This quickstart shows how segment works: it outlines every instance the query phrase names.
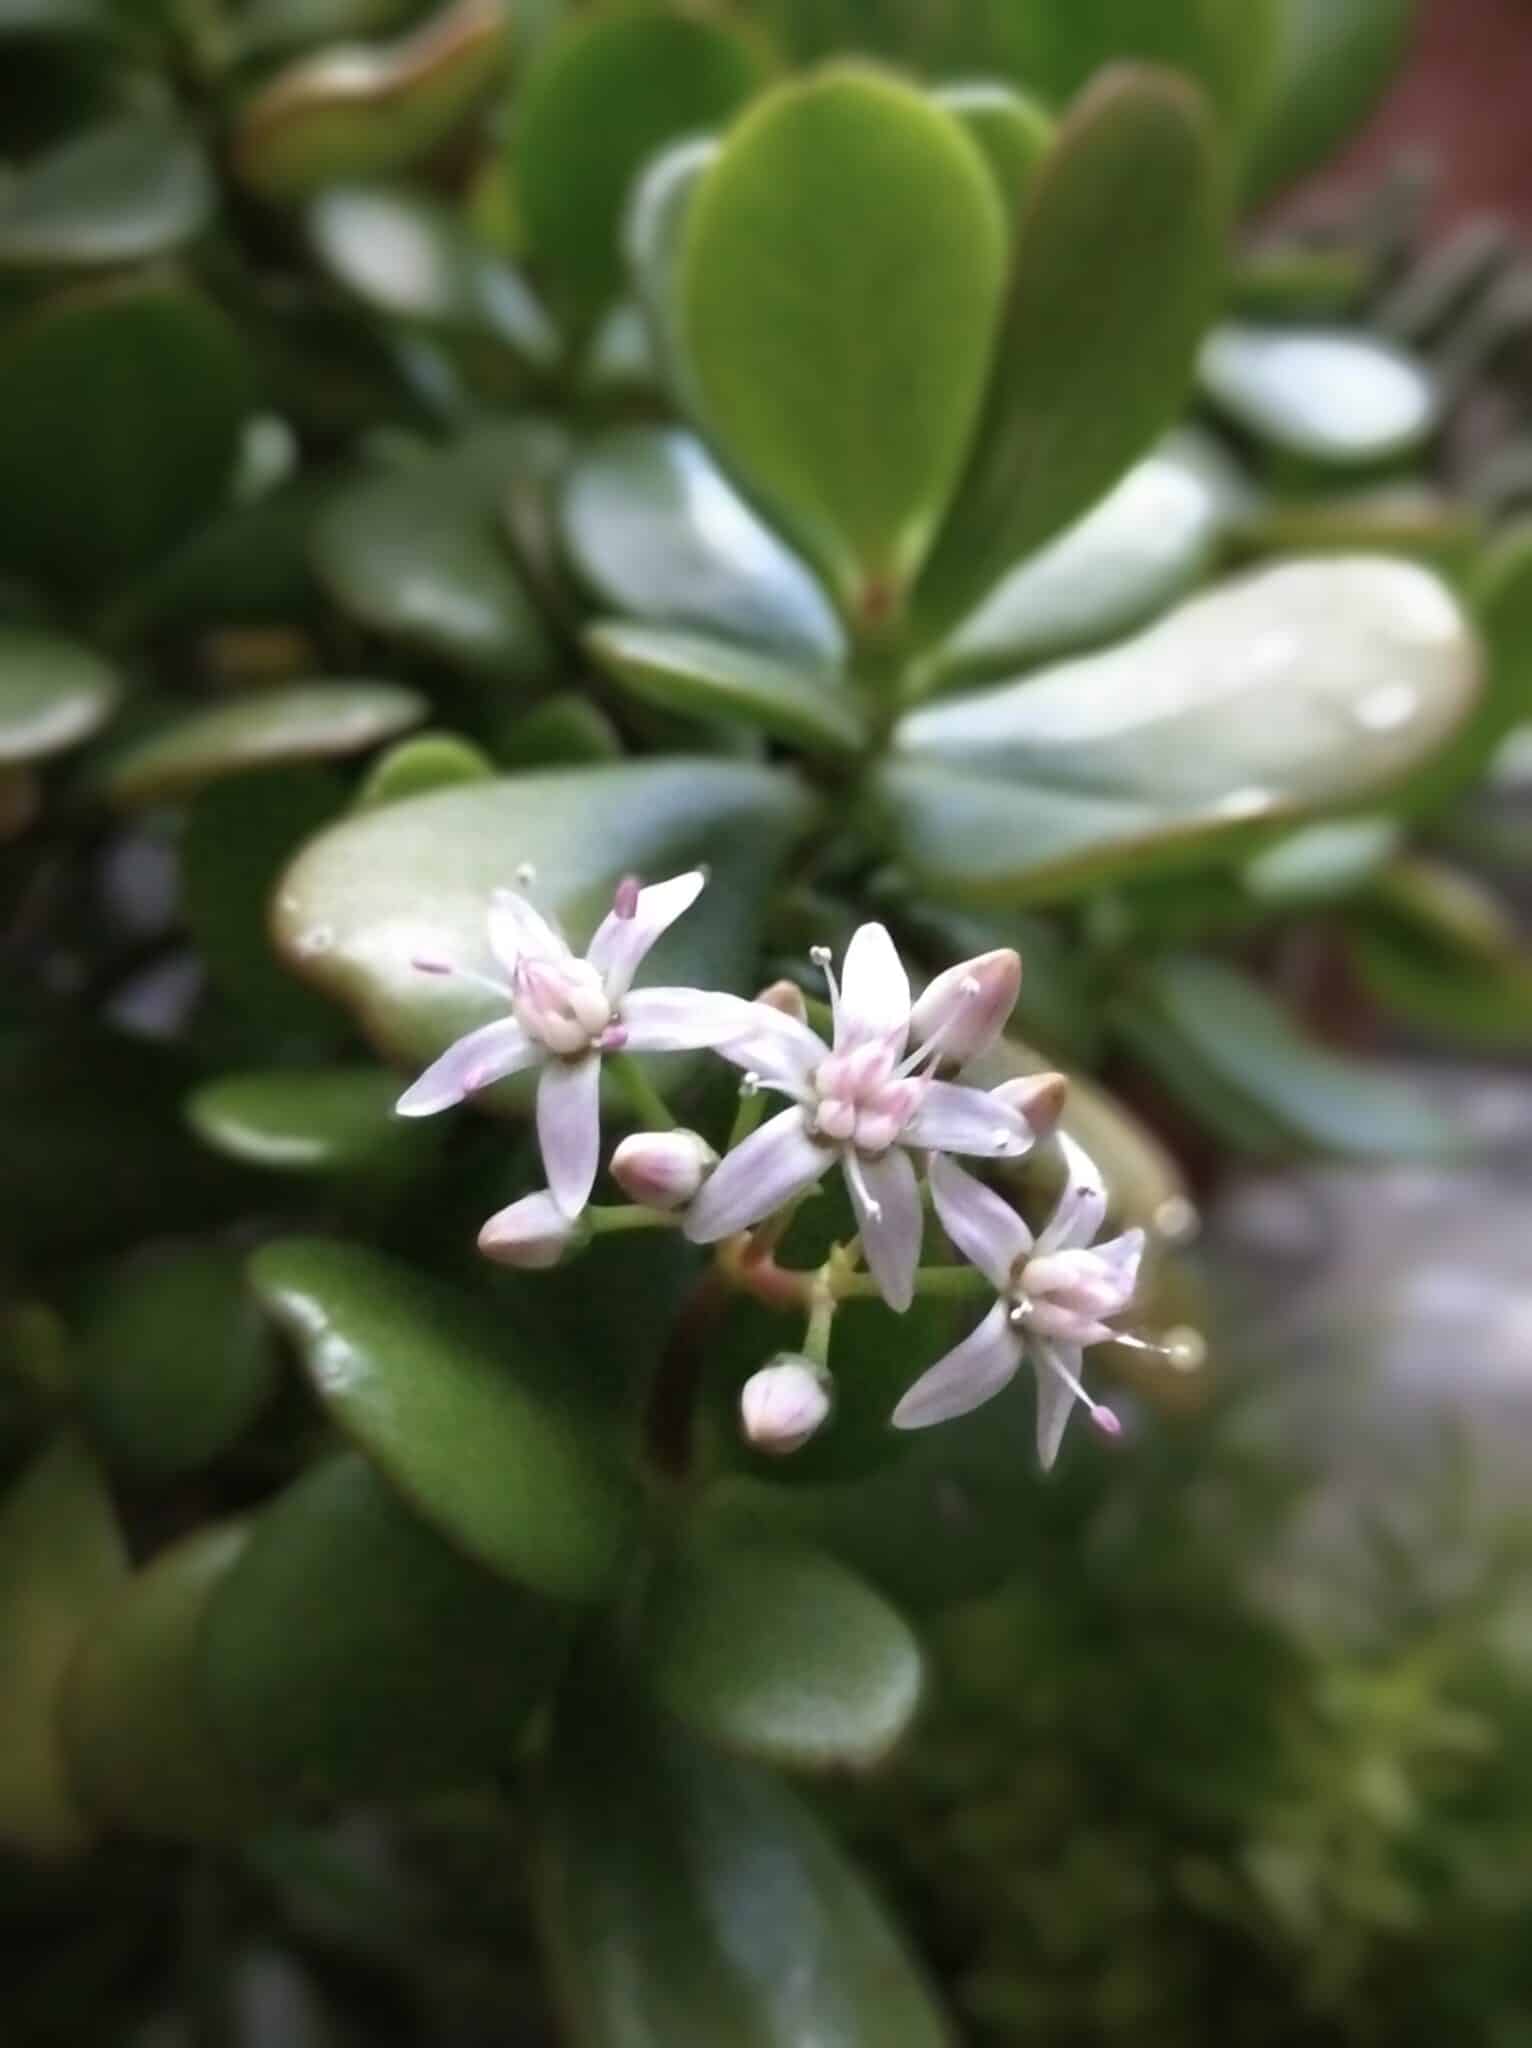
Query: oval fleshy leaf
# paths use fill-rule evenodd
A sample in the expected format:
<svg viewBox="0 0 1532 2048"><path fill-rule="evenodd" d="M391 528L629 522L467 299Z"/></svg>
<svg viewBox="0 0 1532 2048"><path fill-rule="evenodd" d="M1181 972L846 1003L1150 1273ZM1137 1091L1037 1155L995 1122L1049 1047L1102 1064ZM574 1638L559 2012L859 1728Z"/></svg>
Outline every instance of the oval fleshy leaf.
<svg viewBox="0 0 1532 2048"><path fill-rule="evenodd" d="M1197 345L1215 310L1221 284L1226 208L1225 179L1206 108L1186 80L1144 68L1120 67L1103 76L1074 104L1031 182L1020 220L987 406L974 435L973 454L917 596L917 609L929 632L941 631L974 606L1011 566L1087 511L1169 425L1191 381Z"/></svg>
<svg viewBox="0 0 1532 2048"><path fill-rule="evenodd" d="M700 181L687 213L679 279L680 337L710 435L728 464L824 568L847 615L874 629L897 613L948 504L971 440L990 363L1005 271L1006 222L989 168L959 123L926 96L881 74L844 68L784 87L763 99L734 130Z"/></svg>
<svg viewBox="0 0 1532 2048"><path fill-rule="evenodd" d="M192 136L159 114L133 114L86 131L27 167L0 197L0 269L69 269L143 261L168 252L198 234L212 214L216 191L203 154Z"/></svg>
<svg viewBox="0 0 1532 2048"><path fill-rule="evenodd" d="M1355 800L1399 781L1415 763L1431 756L1469 713L1480 685L1481 654L1471 627L1445 586L1424 569L1380 556L1291 563L1245 576L1188 603L1133 640L994 690L946 699L906 717L882 785L887 825L903 860L937 892L1001 901L1066 892L1103 873L1142 870L1149 859L1176 860L1230 835Z"/></svg>
<svg viewBox="0 0 1532 2048"><path fill-rule="evenodd" d="M254 1257L250 1272L257 1295L293 1339L329 1413L425 1519L471 1558L528 1588L554 1598L591 1601L608 1593L626 1565L639 1514L636 1491L601 1429L571 1406L567 1372L555 1373L525 1353L523 1336L503 1319L477 1314L447 1291L422 1280L408 1268L356 1247L313 1239L269 1244Z"/></svg>
<svg viewBox="0 0 1532 2048"><path fill-rule="evenodd" d="M8 765L45 757L78 744L99 728L111 712L121 691L117 672L85 645L29 627L0 626L0 764Z"/></svg>
<svg viewBox="0 0 1532 2048"><path fill-rule="evenodd" d="M617 290L622 278L621 220L635 176L657 151L678 137L704 133L725 121L762 83L765 68L760 46L733 24L647 5L574 18L551 38L528 74L518 98L511 159L517 197L533 248L567 293L576 316L589 319Z"/></svg>
<svg viewBox="0 0 1532 2048"><path fill-rule="evenodd" d="M573 465L560 500L560 522L564 545L577 572L606 605L625 616L664 626L680 626L810 657L821 665L837 665L844 655L844 635L830 602L808 569L739 496L695 437L679 429L644 426L622 429L600 440Z"/></svg>
<svg viewBox="0 0 1532 2048"><path fill-rule="evenodd" d="M432 1153L436 1137L430 1125L396 1118L393 1108L400 1092L397 1075L376 1066L274 1069L225 1075L198 1088L187 1101L186 1116L193 1129L211 1149L243 1164L278 1173L323 1176L390 1168Z"/></svg>
<svg viewBox="0 0 1532 2048"><path fill-rule="evenodd" d="M836 1561L809 1548L705 1538L657 1565L646 1589L636 1643L645 1678L656 1699L702 1735L727 1747L785 1767L869 1766L885 1755L908 1727L920 1699L922 1670L919 1646L905 1623L887 1604Z"/></svg>
<svg viewBox="0 0 1532 2048"><path fill-rule="evenodd" d="M552 1750L538 1900L568 2038L578 2048L678 2048L684 2043L745 2048L950 2048L951 2033L881 1910L818 1822L768 1773L697 1746L681 1731L624 1709L617 1674L587 1673L582 1694L560 1700Z"/></svg>
<svg viewBox="0 0 1532 2048"><path fill-rule="evenodd" d="M962 122L990 165L1006 215L1017 215L1032 174L1054 140L1054 121L1036 101L998 80L972 80L935 88L932 98Z"/></svg>
<svg viewBox="0 0 1532 2048"><path fill-rule="evenodd" d="M807 816L806 799L790 778L765 768L698 756L535 773L436 792L350 818L315 840L286 873L275 900L274 927L279 945L314 984L351 1005L382 1050L407 1060L432 1058L460 1033L494 1015L494 998L412 965L422 955L492 975L485 926L491 890L513 884L518 865L533 864L538 905L557 914L573 938L583 941L609 907L616 884L628 872L656 881L702 861L712 869L712 883L646 962L641 981L736 988L754 971L757 920L775 870Z"/></svg>
<svg viewBox="0 0 1532 2048"><path fill-rule="evenodd" d="M504 69L508 20L502 0L457 0L392 44L340 46L297 61L262 87L243 107L232 138L233 165L242 182L266 198L292 200L338 180L376 176L415 161L439 144L490 90Z"/></svg>
<svg viewBox="0 0 1532 2048"><path fill-rule="evenodd" d="M105 1823L163 1837L200 1840L256 1827L268 1815L267 1794L236 1772L211 1723L203 1698L197 1641L208 1602L242 1552L249 1532L244 1524L210 1524L179 1540L126 1582L98 1615L68 1673L59 1706L71 1777L89 1811Z"/></svg>
<svg viewBox="0 0 1532 2048"><path fill-rule="evenodd" d="M1281 9L1275 74L1246 170L1246 190L1252 198L1267 195L1328 158L1357 129L1404 57L1420 0L1289 0Z"/></svg>
<svg viewBox="0 0 1532 2048"><path fill-rule="evenodd" d="M701 417L694 378L686 359L679 331L680 308L676 283L688 212L700 179L722 146L710 135L675 142L652 159L634 184L622 224L622 245L627 267L646 321L652 357L679 413L696 421Z"/></svg>
<svg viewBox="0 0 1532 2048"><path fill-rule="evenodd" d="M319 681L254 690L189 715L117 755L105 772L105 791L118 806L130 807L176 799L223 779L291 761L349 755L371 749L424 717L427 703L417 692L385 681Z"/></svg>
<svg viewBox="0 0 1532 2048"><path fill-rule="evenodd" d="M371 765L355 796L356 808L370 808L444 787L493 778L496 765L482 749L457 733L426 731L396 744Z"/></svg>
<svg viewBox="0 0 1532 2048"><path fill-rule="evenodd" d="M855 754L866 742L866 727L859 701L836 672L799 660L684 631L601 622L586 632L583 642L600 666L640 697L685 715L743 722L779 738L819 751Z"/></svg>
<svg viewBox="0 0 1532 2048"><path fill-rule="evenodd" d="M101 1474L91 1456L74 1437L63 1437L44 1453L0 1496L0 1640L6 1647L0 1666L0 1844L51 1859L78 1853L88 1846L90 1828L71 1783L58 1712L58 1690L70 1661L101 1608L127 1572L126 1551Z"/></svg>
<svg viewBox="0 0 1532 2048"><path fill-rule="evenodd" d="M1376 336L1345 329L1266 327L1230 322L1218 327L1202 344L1198 379L1207 398L1235 424L1289 455L1336 466L1376 464L1401 455L1425 440L1437 421L1437 394L1427 367L1396 345Z"/></svg>
<svg viewBox="0 0 1532 2048"><path fill-rule="evenodd" d="M352 1453L328 1460L300 1477L256 1519L242 1553L213 1591L200 1635L199 1675L213 1724L239 1770L291 1798L367 1798L451 1787L510 1764L526 1719L555 1674L569 1626L554 1609L473 1564L411 1512L365 1459Z"/></svg>

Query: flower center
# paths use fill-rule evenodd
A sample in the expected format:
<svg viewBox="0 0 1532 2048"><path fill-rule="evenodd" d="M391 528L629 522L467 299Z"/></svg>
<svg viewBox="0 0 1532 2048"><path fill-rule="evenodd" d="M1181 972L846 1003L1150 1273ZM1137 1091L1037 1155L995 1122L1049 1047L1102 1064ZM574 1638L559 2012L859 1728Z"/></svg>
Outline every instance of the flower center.
<svg viewBox="0 0 1532 2048"><path fill-rule="evenodd" d="M884 1152L898 1140L914 1113L924 1091L925 1081L901 1073L897 1053L884 1041L870 1041L843 1053L833 1053L820 1064L813 1076L814 1100L811 1111L811 1128L819 1136L873 1155Z"/></svg>
<svg viewBox="0 0 1532 2048"><path fill-rule="evenodd" d="M556 1055L570 1056L585 1052L612 1027L614 1014L599 972L583 959L554 962L529 958L518 963L512 980L511 1005L514 1016L526 1032Z"/></svg>

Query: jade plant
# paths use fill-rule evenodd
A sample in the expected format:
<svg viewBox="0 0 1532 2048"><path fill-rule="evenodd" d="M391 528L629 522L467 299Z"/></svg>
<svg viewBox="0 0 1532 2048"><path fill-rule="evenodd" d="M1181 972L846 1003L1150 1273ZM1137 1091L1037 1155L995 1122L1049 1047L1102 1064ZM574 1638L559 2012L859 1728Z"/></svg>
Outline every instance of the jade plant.
<svg viewBox="0 0 1532 2048"><path fill-rule="evenodd" d="M667 9L269 0L149 9L0 3L0 95L14 139L0 200L0 890L7 954L0 1074L0 1844L33 1860L78 1861L91 1913L124 1934L79 1980L138 2019L186 2003L215 2040L251 1943L341 1948L410 1987L457 1980L440 1931L388 1938L398 1896L336 1845L360 1813L439 1876L489 1845L498 1950L529 2028L549 1982L575 2042L941 2042L945 2003L794 1775L871 1770L909 1733L928 1690L923 1636L1028 1563L1040 1486L1112 1484L1206 1360L1194 1199L1232 1153L1444 1156L1460 1135L1426 1088L1357 1052L1387 1009L1473 1036L1524 1043L1532 979L1509 919L1458 867L1463 808L1532 702L1532 548L1454 461L1451 395L1489 368L1488 342L1432 357L1452 279L1376 275L1352 243L1234 250L1239 215L1333 145L1384 80L1410 13L1400 4ZM177 1938L134 1902L175 1891Z"/></svg>

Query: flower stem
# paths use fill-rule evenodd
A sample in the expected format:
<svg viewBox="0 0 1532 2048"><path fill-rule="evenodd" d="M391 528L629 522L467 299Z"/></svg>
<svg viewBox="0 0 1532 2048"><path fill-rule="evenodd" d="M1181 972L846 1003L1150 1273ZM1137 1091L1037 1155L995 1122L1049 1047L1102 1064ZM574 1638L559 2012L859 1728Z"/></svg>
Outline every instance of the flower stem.
<svg viewBox="0 0 1532 2048"><path fill-rule="evenodd" d="M641 1063L630 1054L618 1053L609 1056L614 1073L640 1123L647 1129L670 1130L677 1128L677 1120Z"/></svg>
<svg viewBox="0 0 1532 2048"><path fill-rule="evenodd" d="M953 1265L921 1268L916 1271L914 1286L917 1295L940 1297L963 1298L994 1292L993 1283L974 1267ZM879 1285L870 1273L845 1272L838 1277L836 1287L840 1298L870 1298L879 1295Z"/></svg>
<svg viewBox="0 0 1532 2048"><path fill-rule="evenodd" d="M631 1205L590 1205L584 1213L591 1234L598 1235L643 1229L679 1227L683 1219L679 1213L657 1211L635 1204Z"/></svg>
<svg viewBox="0 0 1532 2048"><path fill-rule="evenodd" d="M838 1300L831 1264L827 1262L814 1276L810 1296L809 1316L802 1347L804 1355L816 1364L827 1369L832 1327Z"/></svg>

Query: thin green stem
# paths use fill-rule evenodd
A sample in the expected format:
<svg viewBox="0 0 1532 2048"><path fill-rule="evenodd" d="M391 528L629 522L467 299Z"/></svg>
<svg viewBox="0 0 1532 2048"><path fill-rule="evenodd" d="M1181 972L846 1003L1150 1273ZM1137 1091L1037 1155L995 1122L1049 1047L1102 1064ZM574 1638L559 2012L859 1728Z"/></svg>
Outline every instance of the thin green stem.
<svg viewBox="0 0 1532 2048"><path fill-rule="evenodd" d="M964 1266L921 1267L915 1274L915 1293L930 1297L964 1298L994 1292L993 1283L977 1269ZM838 1296L844 1299L877 1297L880 1292L878 1283L870 1273L847 1273L840 1275L836 1283Z"/></svg>
<svg viewBox="0 0 1532 2048"><path fill-rule="evenodd" d="M591 1205L585 1212L585 1219L592 1234L597 1235L645 1229L679 1228L683 1218L677 1213L657 1211L638 1205Z"/></svg>
<svg viewBox="0 0 1532 2048"><path fill-rule="evenodd" d="M803 1343L803 1354L818 1366L828 1369L831 1333L838 1300L831 1264L827 1262L815 1276L810 1301L809 1315Z"/></svg>
<svg viewBox="0 0 1532 2048"><path fill-rule="evenodd" d="M646 1129L671 1130L677 1127L677 1121L661 1094L639 1061L629 1054L619 1053L609 1056L613 1070L634 1112Z"/></svg>

